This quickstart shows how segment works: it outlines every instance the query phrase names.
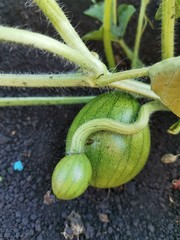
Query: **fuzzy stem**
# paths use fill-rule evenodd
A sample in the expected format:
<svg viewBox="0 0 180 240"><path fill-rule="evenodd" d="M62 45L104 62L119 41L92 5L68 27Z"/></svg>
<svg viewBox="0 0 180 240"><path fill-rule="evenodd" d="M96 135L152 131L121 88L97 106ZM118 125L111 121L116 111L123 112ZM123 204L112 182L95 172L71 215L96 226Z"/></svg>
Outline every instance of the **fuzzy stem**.
<svg viewBox="0 0 180 240"><path fill-rule="evenodd" d="M97 86L93 81L93 76L87 76L80 74L0 74L0 86L7 87L33 87L37 88L60 87L84 87L99 88L102 86ZM127 92L139 95L147 98L160 100L159 99L159 97L150 89L150 85L134 80L130 79L118 82L116 82L106 85L109 87L115 89L123 90ZM103 75L102 78L103 80Z"/></svg>
<svg viewBox="0 0 180 240"><path fill-rule="evenodd" d="M125 80L118 82L112 83L108 85L110 88L114 88L116 89L125 91L137 96L141 96L147 98L156 100L160 100L160 97L152 91L150 85L142 82L131 79L127 80Z"/></svg>
<svg viewBox="0 0 180 240"><path fill-rule="evenodd" d="M148 76L148 73L149 67L143 67L145 68L135 69L129 70L112 74L105 75L100 77L99 78L96 83L96 84L100 86L104 86L111 83L127 79L136 78L147 76Z"/></svg>
<svg viewBox="0 0 180 240"><path fill-rule="evenodd" d="M98 75L100 74L99 70L96 65L82 54L76 50L71 48L64 44L52 38L38 33L34 33L26 30L17 29L9 27L0 26L0 41L11 42L30 46L53 53L57 55L65 58L87 70L94 73L94 74Z"/></svg>
<svg viewBox="0 0 180 240"><path fill-rule="evenodd" d="M86 76L82 74L0 74L0 86L7 87L33 87L37 88L60 87L84 87L99 88L102 86L97 86L94 82L93 76ZM116 82L106 85L109 87L115 89L123 90L127 92L139 95L147 98L160 100L159 99L159 97L150 89L150 85L148 84L137 81L135 80L129 79L124 81ZM103 75L102 78L103 80Z"/></svg>
<svg viewBox="0 0 180 240"><path fill-rule="evenodd" d="M137 61L139 57L139 51L141 39L143 31L143 25L146 9L147 6L149 2L149 0L141 0L141 5L140 12L139 16L137 29L135 43L134 48L134 52L132 62L132 68L134 68L138 66Z"/></svg>
<svg viewBox="0 0 180 240"><path fill-rule="evenodd" d="M93 96L88 96L84 97L10 97L0 98L0 107L20 106L29 106L46 105L62 105L75 104L79 104L86 103L93 99L95 97Z"/></svg>
<svg viewBox="0 0 180 240"><path fill-rule="evenodd" d="M162 0L162 20L161 37L161 41L162 55L162 59L170 58L174 56L174 43L175 17L175 0Z"/></svg>
<svg viewBox="0 0 180 240"><path fill-rule="evenodd" d="M108 63L109 68L114 69L116 65L114 58L113 49L112 50L111 35L111 22L112 8L113 0L105 0L104 9L103 27L103 39L105 51L106 56Z"/></svg>
<svg viewBox="0 0 180 240"><path fill-rule="evenodd" d="M64 13L55 0L34 0L34 1L44 13L45 15L51 22L57 31L66 43L71 47L77 50L85 56L90 61L95 65L94 68L99 69L98 73L99 72L103 73L106 69L105 65L90 52L77 33L67 18Z"/></svg>
<svg viewBox="0 0 180 240"><path fill-rule="evenodd" d="M75 30L72 26L62 10L59 6L55 0L33 0L43 12L53 25L57 31L66 43L71 47L85 54L91 55L92 58L92 56L88 49L82 41L78 35Z"/></svg>
<svg viewBox="0 0 180 240"><path fill-rule="evenodd" d="M87 139L90 135L99 131L109 131L118 134L132 135L137 133L144 129L148 124L150 116L153 112L158 111L168 111L168 109L158 101L153 101L145 104L141 107L136 121L133 123L128 124L105 118L99 119L95 119L88 121L80 126L76 131L73 136L70 149L70 154L79 153L84 153L85 149L85 144Z"/></svg>
<svg viewBox="0 0 180 240"><path fill-rule="evenodd" d="M96 85L90 79L90 77L85 75L79 74L0 74L0 86L15 87L31 87L39 88L60 87L82 87L86 86L93 87Z"/></svg>

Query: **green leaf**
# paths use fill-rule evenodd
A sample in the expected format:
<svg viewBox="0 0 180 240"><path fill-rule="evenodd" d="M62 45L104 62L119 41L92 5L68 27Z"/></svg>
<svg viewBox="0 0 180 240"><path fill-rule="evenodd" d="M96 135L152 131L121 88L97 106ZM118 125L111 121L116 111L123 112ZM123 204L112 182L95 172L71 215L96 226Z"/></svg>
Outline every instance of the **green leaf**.
<svg viewBox="0 0 180 240"><path fill-rule="evenodd" d="M124 35L128 24L133 14L134 14L136 10L133 5L123 4L121 4L118 8L118 30L117 28L118 32L118 36L122 38Z"/></svg>
<svg viewBox="0 0 180 240"><path fill-rule="evenodd" d="M158 10L156 12L155 16L155 20L161 20L162 14L162 4L160 3Z"/></svg>
<svg viewBox="0 0 180 240"><path fill-rule="evenodd" d="M161 102L166 106L179 117L180 117L180 56L178 57L170 58L160 62L152 66L149 70L149 76L151 80L151 87L154 92L158 95L159 95Z"/></svg>
<svg viewBox="0 0 180 240"><path fill-rule="evenodd" d="M92 17L99 20L99 21L103 22L104 8L104 2L99 2L101 3L97 3L91 6L90 8L85 11L84 12L85 15Z"/></svg>
<svg viewBox="0 0 180 240"><path fill-rule="evenodd" d="M83 40L88 41L89 40L93 40L98 41L103 39L103 29L101 26L101 28L95 31L92 31L86 34L82 37Z"/></svg>
<svg viewBox="0 0 180 240"><path fill-rule="evenodd" d="M111 31L114 37L115 36L117 38L122 38L124 35L128 24L132 16L136 10L133 5L125 4L121 4L118 8L118 13L117 11L118 18L118 22L119 22L118 26L114 25L111 25ZM103 22L104 10L104 2L101 2L97 3L97 1L95 5L94 3L89 9L84 12L86 15L94 18L99 20L99 21ZM89 37L91 38L87 40L92 40L92 33L95 38L94 40L97 40L97 36L95 36L99 33L96 31L95 32L91 32L91 35L87 37L89 38Z"/></svg>
<svg viewBox="0 0 180 240"><path fill-rule="evenodd" d="M176 0L175 5L175 17L176 19L180 18L180 0ZM155 15L155 19L157 20L161 20L162 16L162 3L160 3L159 7Z"/></svg>
<svg viewBox="0 0 180 240"><path fill-rule="evenodd" d="M168 133L175 135L179 134L180 132L180 120L179 120L171 126L170 127L168 130Z"/></svg>

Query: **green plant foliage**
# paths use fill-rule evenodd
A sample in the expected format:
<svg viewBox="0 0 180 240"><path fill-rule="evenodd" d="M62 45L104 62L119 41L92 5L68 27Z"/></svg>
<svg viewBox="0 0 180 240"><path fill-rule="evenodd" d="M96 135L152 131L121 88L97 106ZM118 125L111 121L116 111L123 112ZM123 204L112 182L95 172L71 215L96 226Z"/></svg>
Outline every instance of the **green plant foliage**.
<svg viewBox="0 0 180 240"><path fill-rule="evenodd" d="M92 40L99 41L103 39L103 27L100 27L98 30L92 31L88 33L83 36L83 40Z"/></svg>
<svg viewBox="0 0 180 240"><path fill-rule="evenodd" d="M104 8L104 2L99 2L101 3L96 3L91 6L90 8L85 11L84 10L84 14L93 18L97 19L102 22L103 22Z"/></svg>
<svg viewBox="0 0 180 240"><path fill-rule="evenodd" d="M160 96L162 103L178 116L180 117L180 83L179 85L180 79L180 57L176 57L174 58L170 58L156 64L149 68L149 74L151 81L151 87L154 92L158 95Z"/></svg>
<svg viewBox="0 0 180 240"><path fill-rule="evenodd" d="M133 5L127 4L120 4L118 8L117 15L118 21L118 25L114 25L112 20L111 27L111 32L114 38L123 38L124 35L128 24L132 16L135 12L136 10ZM98 20L102 22L103 22L104 8L104 2L100 2L100 3L93 4L89 9L84 12L85 14ZM90 32L84 36L84 40L102 40L103 36L102 27L98 30Z"/></svg>
<svg viewBox="0 0 180 240"><path fill-rule="evenodd" d="M126 31L127 26L131 18L135 12L136 10L133 5L125 4L121 4L118 8L118 24L117 26L113 26L112 31L114 36L118 37L119 38L123 38L124 35Z"/></svg>
<svg viewBox="0 0 180 240"><path fill-rule="evenodd" d="M179 120L171 126L170 127L168 130L168 133L175 135L180 133L180 120Z"/></svg>
<svg viewBox="0 0 180 240"><path fill-rule="evenodd" d="M175 18L177 18L175 19L180 18L180 0L176 0L175 7ZM155 15L155 19L157 20L161 20L162 16L162 3L160 3L159 7Z"/></svg>

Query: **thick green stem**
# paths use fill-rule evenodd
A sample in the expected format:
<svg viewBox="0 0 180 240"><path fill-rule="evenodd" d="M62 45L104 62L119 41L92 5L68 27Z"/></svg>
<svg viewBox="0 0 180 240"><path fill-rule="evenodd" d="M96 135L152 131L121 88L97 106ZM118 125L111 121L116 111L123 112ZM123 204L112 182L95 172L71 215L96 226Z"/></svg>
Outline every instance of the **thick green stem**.
<svg viewBox="0 0 180 240"><path fill-rule="evenodd" d="M59 56L63 57L72 62L78 65L83 69L85 69L93 73L98 76L101 73L95 64L91 61L84 55L82 54L78 51L69 47L66 45L52 38L38 33L34 33L26 30L24 30L8 27L0 26L0 41L11 42L30 46L53 53Z"/></svg>
<svg viewBox="0 0 180 240"><path fill-rule="evenodd" d="M43 74L0 74L0 86L7 87L33 87L37 88L60 87L82 87L101 88L101 86L97 86L94 82L94 80L93 76L88 76L81 74ZM134 80L124 80L124 81L117 82L119 81L112 83L106 85L109 87L115 89L123 90L128 92L131 93L146 97L151 99L155 99L159 100L159 97L150 89L150 85ZM102 79L105 77L106 80L106 76L103 76L102 75Z"/></svg>
<svg viewBox="0 0 180 240"><path fill-rule="evenodd" d="M148 125L149 119L151 114L156 111L168 111L168 109L158 101L153 101L148 103L147 103L142 106L139 112L137 120L133 123L129 124L123 123L117 121L104 118L100 119L95 119L88 121L79 127L74 134L72 140L70 150L70 154L79 153L84 153L85 149L85 144L87 139L90 135L99 131L109 131L118 134L132 135L137 133L143 129Z"/></svg>
<svg viewBox="0 0 180 240"><path fill-rule="evenodd" d="M116 89L125 91L131 93L136 96L141 96L147 98L156 100L160 100L160 97L152 91L150 85L142 82L131 79L127 80L125 80L118 82L112 83L108 85L110 88L114 88Z"/></svg>
<svg viewBox="0 0 180 240"><path fill-rule="evenodd" d="M139 16L137 29L135 43L134 47L134 51L132 63L132 68L134 68L138 66L139 52L140 44L143 31L143 26L145 14L147 6L149 2L149 0L141 0L141 5L140 12Z"/></svg>
<svg viewBox="0 0 180 240"><path fill-rule="evenodd" d="M175 0L162 0L162 18L161 37L161 43L162 55L162 59L170 58L174 56L174 39L175 21Z"/></svg>
<svg viewBox="0 0 180 240"><path fill-rule="evenodd" d="M94 82L94 76L88 76L81 74L26 74L0 74L0 86L7 87L33 87L37 88L60 87L82 87L101 88L101 86L97 86ZM150 85L132 79L124 80L118 82L118 80L116 77L116 82L108 84L106 85L109 87L115 89L123 90L128 92L152 99L156 99L159 100L159 97L150 89ZM103 81L103 79L107 80L107 79L106 75L101 77ZM114 74L113 74L108 77L113 77Z"/></svg>
<svg viewBox="0 0 180 240"><path fill-rule="evenodd" d="M92 58L92 56L88 49L82 41L80 37L78 35L75 30L72 26L62 10L59 6L55 0L33 0L43 12L53 25L57 31L66 43L71 47L78 50L78 51L91 56Z"/></svg>
<svg viewBox="0 0 180 240"><path fill-rule="evenodd" d="M32 87L39 88L60 87L86 87L84 86L94 87L95 85L91 79L92 78L93 80L93 76L90 77L82 74L0 74L0 86L15 87Z"/></svg>
<svg viewBox="0 0 180 240"><path fill-rule="evenodd" d="M114 58L113 49L112 50L111 35L111 19L113 3L113 0L105 0L104 9L103 27L103 39L105 51L106 56L108 63L109 68L114 69L116 65Z"/></svg>
<svg viewBox="0 0 180 240"><path fill-rule="evenodd" d="M95 97L93 96L88 96L84 97L10 97L0 98L0 107L20 106L29 106L46 105L62 105L75 104L79 104L86 103L93 99Z"/></svg>
<svg viewBox="0 0 180 240"><path fill-rule="evenodd" d="M145 68L135 69L129 70L112 74L108 74L100 77L99 78L96 83L96 84L100 86L104 86L111 83L127 79L137 78L141 77L148 76L148 73L149 67L143 67Z"/></svg>
<svg viewBox="0 0 180 240"><path fill-rule="evenodd" d="M45 15L51 22L65 42L71 47L77 50L87 58L85 59L87 59L93 63L94 67L100 74L105 72L106 68L104 64L91 53L81 39L72 26L62 10L59 6L55 0L34 0L34 1L44 13Z"/></svg>

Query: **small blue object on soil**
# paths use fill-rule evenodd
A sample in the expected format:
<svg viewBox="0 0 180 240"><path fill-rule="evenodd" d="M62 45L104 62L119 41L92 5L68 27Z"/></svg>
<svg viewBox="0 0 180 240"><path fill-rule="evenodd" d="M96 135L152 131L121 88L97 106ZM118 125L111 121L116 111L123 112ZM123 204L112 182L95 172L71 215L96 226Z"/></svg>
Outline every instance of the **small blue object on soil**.
<svg viewBox="0 0 180 240"><path fill-rule="evenodd" d="M13 164L13 167L14 171L22 171L24 167L21 161L19 160L17 161Z"/></svg>

